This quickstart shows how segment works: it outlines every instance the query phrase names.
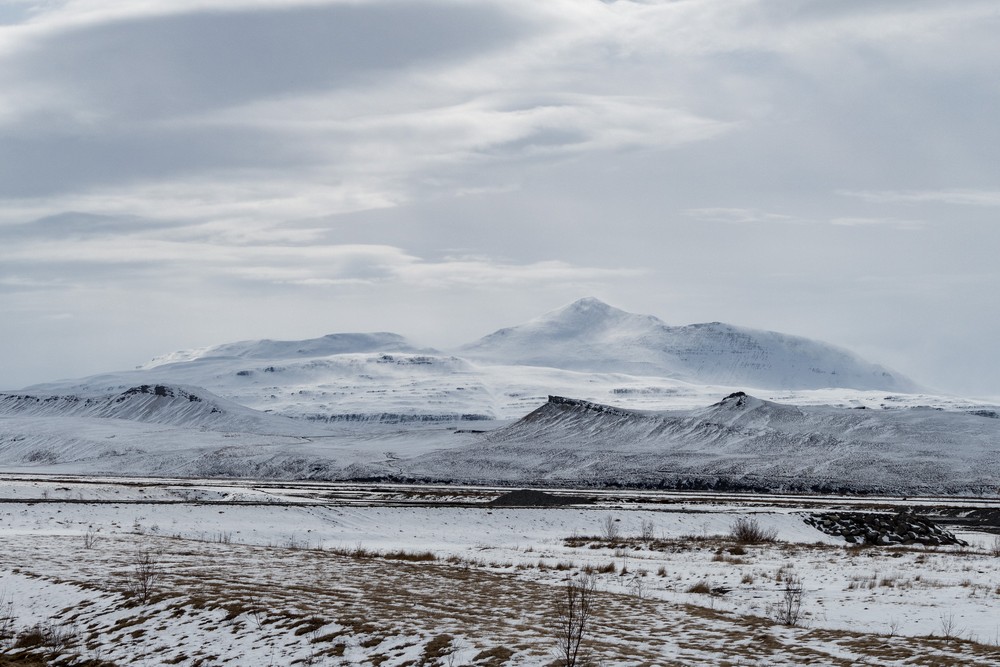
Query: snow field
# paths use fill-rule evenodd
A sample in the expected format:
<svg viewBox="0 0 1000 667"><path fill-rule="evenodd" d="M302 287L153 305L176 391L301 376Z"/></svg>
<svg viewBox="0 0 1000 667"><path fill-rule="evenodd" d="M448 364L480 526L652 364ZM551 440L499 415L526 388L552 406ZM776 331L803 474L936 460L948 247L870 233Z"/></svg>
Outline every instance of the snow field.
<svg viewBox="0 0 1000 667"><path fill-rule="evenodd" d="M901 664L906 657L933 656L949 664L1000 665L1000 559L990 553L991 536L969 533L969 549L854 549L804 524L798 510L696 505L545 508L341 506L282 502L266 505L142 502L143 493L161 499L176 498L177 487L127 486L130 504L73 501L0 503L0 594L15 608L20 628L40 622L71 626L87 639L79 654L122 664L293 664L358 664L377 657L385 665L402 665L445 650L426 664L487 664L480 653L510 651L509 665L546 664L554 659L550 611L565 579L593 572L603 604L593 637L593 650L611 664L806 664ZM137 605L122 594L137 553L154 552L163 572L158 597L149 605ZM768 619L791 577L803 582L803 627L785 628ZM736 517L750 515L779 538L776 544L737 545L725 537ZM205 498L263 498L261 491L237 486L199 490ZM620 535L614 543L603 538L610 521ZM88 486L88 493L114 494L110 485ZM702 581L717 594L693 592ZM942 634L961 635L962 641L941 639Z"/></svg>

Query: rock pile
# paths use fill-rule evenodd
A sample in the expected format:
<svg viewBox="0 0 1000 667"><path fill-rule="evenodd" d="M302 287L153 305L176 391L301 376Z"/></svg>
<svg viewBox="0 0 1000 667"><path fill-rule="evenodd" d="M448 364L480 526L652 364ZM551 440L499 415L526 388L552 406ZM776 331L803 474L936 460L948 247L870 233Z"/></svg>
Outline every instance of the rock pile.
<svg viewBox="0 0 1000 667"><path fill-rule="evenodd" d="M502 495L490 502L490 506L507 507L543 507L587 503L590 499L563 496L551 494L535 490L515 490Z"/></svg>
<svg viewBox="0 0 1000 667"><path fill-rule="evenodd" d="M812 514L805 519L806 523L829 535L842 536L848 543L855 544L889 545L894 544L920 544L928 546L949 545L967 545L967 543L956 538L954 534L936 525L928 519L905 511L894 514L887 514L856 512L836 512Z"/></svg>

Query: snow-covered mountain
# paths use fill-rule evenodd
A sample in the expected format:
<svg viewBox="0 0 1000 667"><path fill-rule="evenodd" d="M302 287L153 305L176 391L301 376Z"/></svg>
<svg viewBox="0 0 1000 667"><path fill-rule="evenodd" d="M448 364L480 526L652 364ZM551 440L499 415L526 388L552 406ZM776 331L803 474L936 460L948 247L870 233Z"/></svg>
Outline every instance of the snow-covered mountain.
<svg viewBox="0 0 1000 667"><path fill-rule="evenodd" d="M644 410L700 406L714 396L749 387L759 394L793 402L834 402L880 406L887 392L913 388L907 380L830 346L799 338L717 324L670 327L655 317L624 312L594 299L584 299L521 326L502 330L450 354L419 348L394 333L335 334L305 341L245 341L163 355L137 369L33 386L26 392L86 396L114 394L142 384L195 386L255 410L324 422L354 421L375 422L454 421L519 418L554 393L600 402L613 402ZM923 397L908 397L905 402L927 402Z"/></svg>
<svg viewBox="0 0 1000 667"><path fill-rule="evenodd" d="M308 430L300 422L283 417L259 412L212 394L201 388L157 384L134 386L115 394L90 396L68 394L36 395L24 393L0 394L0 417L76 417L123 420L209 430L249 433L291 432Z"/></svg>
<svg viewBox="0 0 1000 667"><path fill-rule="evenodd" d="M164 355L137 369L47 384L0 396L0 468L71 472L221 476L420 479L496 483L564 483L886 491L913 493L998 493L1000 425L995 405L907 392L913 383L837 348L807 339L715 323L673 327L654 317L624 312L594 299L583 299L525 324L498 331L451 354L420 348L392 333L338 334L302 341L245 341Z"/></svg>
<svg viewBox="0 0 1000 667"><path fill-rule="evenodd" d="M880 410L784 405L737 392L710 406L692 410L640 411L551 396L546 404L511 425L487 433L481 442L445 454L431 453L415 459L409 467L412 472L468 481L578 484L582 483L662 486L668 488L696 488L886 492L900 494L942 494L949 493L1000 494L1000 419L988 412L976 414L949 412L926 407Z"/></svg>
<svg viewBox="0 0 1000 667"><path fill-rule="evenodd" d="M834 346L800 337L739 327L718 322L671 327L654 316L628 313L593 298L585 298L519 326L501 329L461 349L460 354L475 360L600 372L614 372L675 378L694 383L776 389L814 389L834 387L864 390L915 391L913 382Z"/></svg>
<svg viewBox="0 0 1000 667"><path fill-rule="evenodd" d="M321 422L283 417L252 410L195 388L160 385L142 385L104 396L0 394L0 470L103 474L340 479L398 479L509 484L579 484L784 490L858 491L916 494L967 493L1000 494L996 481L1000 472L1000 421L995 410L960 411L886 404L878 409L783 404L737 392L712 405L665 411L643 411L556 396L514 423L485 421L461 428L448 421L412 420L393 424L378 420Z"/></svg>
<svg viewBox="0 0 1000 667"><path fill-rule="evenodd" d="M262 360L276 360L324 357L342 354L373 352L420 352L401 335L385 332L372 333L344 333L330 334L319 338L293 341L279 341L267 339L243 341L190 350L178 351L155 358L141 367L146 369L167 364L215 358L232 358Z"/></svg>

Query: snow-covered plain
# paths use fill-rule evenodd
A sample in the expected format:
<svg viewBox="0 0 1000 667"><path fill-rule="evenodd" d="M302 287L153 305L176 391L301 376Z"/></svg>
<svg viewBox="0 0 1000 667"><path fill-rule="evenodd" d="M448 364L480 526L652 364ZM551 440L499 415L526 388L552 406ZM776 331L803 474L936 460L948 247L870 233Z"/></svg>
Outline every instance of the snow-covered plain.
<svg viewBox="0 0 1000 667"><path fill-rule="evenodd" d="M970 547L853 548L803 523L804 508L788 498L782 506L764 507L736 496L709 502L651 494L641 503L605 494L595 504L541 509L492 507L477 501L455 507L455 496L420 506L311 500L269 484L143 480L54 479L6 477L0 486L0 592L15 635L38 623L60 638L59 643L39 649L120 665L273 664L482 664L543 665L556 659L553 610L567 580L595 571L598 605L587 642L595 657L604 664L749 665L939 664L1000 666L1000 557L994 554L991 534L965 532ZM738 516L751 517L778 534L778 543L739 546L726 536ZM802 620L794 627L774 622L774 608L793 577L803 583ZM138 561L149 552L158 572L146 605L127 593ZM609 518L621 536L614 544L603 538ZM701 581L714 593L692 592Z"/></svg>

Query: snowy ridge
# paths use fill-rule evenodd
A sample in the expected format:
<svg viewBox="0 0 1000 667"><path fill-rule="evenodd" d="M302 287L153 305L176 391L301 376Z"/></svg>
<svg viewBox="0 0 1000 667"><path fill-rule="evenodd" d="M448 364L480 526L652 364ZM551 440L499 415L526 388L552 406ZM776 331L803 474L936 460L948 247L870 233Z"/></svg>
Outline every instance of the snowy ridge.
<svg viewBox="0 0 1000 667"><path fill-rule="evenodd" d="M601 372L610 371L675 378L697 383L765 388L814 389L829 387L914 391L916 386L912 382L877 365L866 362L848 351L809 339L772 332L743 328L717 322L684 326L670 326L653 316L628 313L592 298L585 298L519 326L502 329L462 348L460 353L476 360Z"/></svg>
<svg viewBox="0 0 1000 667"><path fill-rule="evenodd" d="M303 341L245 341L166 355L138 369L28 387L28 392L102 396L144 384L185 385L198 387L255 410L326 423L342 421L403 423L430 420L518 419L554 393L646 410L702 406L713 397L749 386L759 395L772 391L784 402L849 403L877 407L890 399L902 405L925 403L944 404L942 397L890 396L872 387L911 387L907 381L828 345L768 332L739 333L736 328L718 324L669 327L655 317L628 313L593 299L584 299L519 327L503 329L453 354L417 350L399 335L388 333L336 334ZM963 409L993 409L948 399ZM849 388L815 389L831 385Z"/></svg>
<svg viewBox="0 0 1000 667"><path fill-rule="evenodd" d="M817 490L927 494L960 492L998 494L1000 419L924 408L874 410L782 405L738 392L711 406L693 410L637 411L556 397L515 423L489 433L481 443L448 454L447 459L430 454L413 462L429 471L443 467L465 478L566 483L588 481L598 484L635 484L672 487L749 488L775 490Z"/></svg>
<svg viewBox="0 0 1000 667"><path fill-rule="evenodd" d="M117 394L101 396L54 395L42 396L23 394L0 394L0 416L61 417L83 417L120 420L224 431L256 432L273 432L278 426L282 430L297 430L298 423L276 416L263 414L214 395L200 388L174 386L158 384L133 386Z"/></svg>
<svg viewBox="0 0 1000 667"><path fill-rule="evenodd" d="M175 352L155 358L139 368L147 369L162 365L216 357L250 359L285 359L322 357L341 354L369 352L418 352L416 348L400 335L386 332L371 333L336 333L313 339L286 341L265 339L243 341L196 349Z"/></svg>

